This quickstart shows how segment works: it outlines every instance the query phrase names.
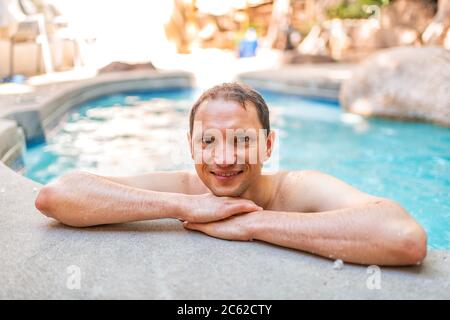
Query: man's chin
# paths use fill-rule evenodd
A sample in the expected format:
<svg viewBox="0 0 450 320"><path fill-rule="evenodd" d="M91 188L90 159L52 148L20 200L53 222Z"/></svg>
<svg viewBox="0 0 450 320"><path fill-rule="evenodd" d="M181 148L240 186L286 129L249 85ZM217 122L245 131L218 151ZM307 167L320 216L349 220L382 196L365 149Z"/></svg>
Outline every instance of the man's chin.
<svg viewBox="0 0 450 320"><path fill-rule="evenodd" d="M241 196L242 192L241 192L236 188L217 188L211 187L210 189L212 193L216 196L223 197L237 197Z"/></svg>

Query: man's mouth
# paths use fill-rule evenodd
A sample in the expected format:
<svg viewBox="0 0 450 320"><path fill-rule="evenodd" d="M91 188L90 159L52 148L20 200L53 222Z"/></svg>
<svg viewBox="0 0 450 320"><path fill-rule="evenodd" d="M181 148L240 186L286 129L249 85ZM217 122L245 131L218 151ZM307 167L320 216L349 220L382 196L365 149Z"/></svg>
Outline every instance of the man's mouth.
<svg viewBox="0 0 450 320"><path fill-rule="evenodd" d="M216 178L223 181L224 180L229 180L240 175L242 172L243 174L243 170L239 170L235 171L210 171L210 173L214 175Z"/></svg>

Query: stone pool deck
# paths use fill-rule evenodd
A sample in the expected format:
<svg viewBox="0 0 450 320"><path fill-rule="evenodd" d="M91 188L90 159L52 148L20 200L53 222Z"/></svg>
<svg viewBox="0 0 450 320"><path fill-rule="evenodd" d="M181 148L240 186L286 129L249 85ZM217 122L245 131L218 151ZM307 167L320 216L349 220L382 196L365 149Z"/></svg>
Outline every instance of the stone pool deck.
<svg viewBox="0 0 450 320"><path fill-rule="evenodd" d="M430 251L423 266L404 268L381 268L381 289L368 290L366 283L370 275L364 266L345 265L341 270L333 270L333 262L303 253L258 242L232 242L211 238L199 233L184 230L180 222L173 220L150 221L82 229L66 227L41 215L34 207L34 201L40 185L16 174L0 163L0 238L1 248L0 271L0 299L62 299L117 298L180 299L444 299L450 299L450 253L446 251ZM81 286L79 290L69 290L66 284L70 276L67 269L71 266L77 266L81 272Z"/></svg>
<svg viewBox="0 0 450 320"><path fill-rule="evenodd" d="M153 299L450 299L450 251L430 250L423 265L405 268L381 268L381 288L370 290L367 285L370 275L364 266L346 265L340 270L334 269L331 261L300 252L259 242L232 242L211 238L199 233L185 230L178 220L162 220L80 229L66 227L40 214L34 207L34 199L42 186L22 176L0 162L0 299L138 299L142 298ZM166 86L189 86L193 84L190 73L164 72L152 74L131 73L110 75L62 85L48 91L40 101L33 100L34 92L25 102L14 99L7 105L0 103L0 159L9 165L14 162L25 136L29 139L35 138L72 105L96 94L102 94L125 88L158 88ZM292 76L277 79L277 86L281 88L284 78L286 85L295 90L296 86L291 77L300 71L297 67L296 71L285 71ZM73 277L73 270L81 271L80 288L71 290L70 281ZM297 83L299 89L305 89L304 82ZM274 72L265 74L273 79ZM261 83L265 73L259 73ZM27 112L18 114L19 109ZM16 130L21 126L26 130Z"/></svg>

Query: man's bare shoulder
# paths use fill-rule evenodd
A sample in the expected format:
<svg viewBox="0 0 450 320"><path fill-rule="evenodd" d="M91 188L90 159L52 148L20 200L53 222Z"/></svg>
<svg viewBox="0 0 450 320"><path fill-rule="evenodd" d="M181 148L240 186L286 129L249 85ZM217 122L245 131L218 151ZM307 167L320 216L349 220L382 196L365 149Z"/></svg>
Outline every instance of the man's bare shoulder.
<svg viewBox="0 0 450 320"><path fill-rule="evenodd" d="M302 186L305 182L305 178L311 179L318 174L322 174L318 171L314 170L294 170L290 171L281 171L272 176L273 184L278 186L278 191L284 191L289 193L292 187L298 187Z"/></svg>
<svg viewBox="0 0 450 320"><path fill-rule="evenodd" d="M331 179L336 179L336 178L326 173L322 172L318 170L308 169L304 170L283 171L279 173L282 178L284 183L291 185L293 184L298 186L307 183L311 183L324 180Z"/></svg>
<svg viewBox="0 0 450 320"><path fill-rule="evenodd" d="M374 197L362 192L338 178L326 173L316 170L301 170L297 171L288 171L279 173L279 184L278 193L281 200L280 204L285 207L291 210L299 210L305 212L313 212L331 210L366 202L369 199Z"/></svg>
<svg viewBox="0 0 450 320"><path fill-rule="evenodd" d="M272 204L274 206L270 209L284 211L309 211L307 199L298 196L304 193L306 183L305 178L307 175L309 177L314 173L309 170L297 170L293 171L281 171L271 176L274 194Z"/></svg>
<svg viewBox="0 0 450 320"><path fill-rule="evenodd" d="M185 176L188 182L187 185L187 189L185 193L190 194L202 194L210 192L210 191L201 180L197 174L196 172L190 171L184 171Z"/></svg>

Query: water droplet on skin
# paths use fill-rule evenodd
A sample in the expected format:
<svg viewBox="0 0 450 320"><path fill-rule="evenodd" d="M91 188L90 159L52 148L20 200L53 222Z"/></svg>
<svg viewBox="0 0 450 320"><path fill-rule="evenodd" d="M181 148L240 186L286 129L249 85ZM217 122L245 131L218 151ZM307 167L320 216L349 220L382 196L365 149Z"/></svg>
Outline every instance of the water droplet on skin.
<svg viewBox="0 0 450 320"><path fill-rule="evenodd" d="M333 269L338 270L339 270L343 269L344 265L343 261L340 259L336 260L335 260L333 265Z"/></svg>

